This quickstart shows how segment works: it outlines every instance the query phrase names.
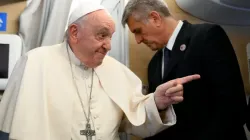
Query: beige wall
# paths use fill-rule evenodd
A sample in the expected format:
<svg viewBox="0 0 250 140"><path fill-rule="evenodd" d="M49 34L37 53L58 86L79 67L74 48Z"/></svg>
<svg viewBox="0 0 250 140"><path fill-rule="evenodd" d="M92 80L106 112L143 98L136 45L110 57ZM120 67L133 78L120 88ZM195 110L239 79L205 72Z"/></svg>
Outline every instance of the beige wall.
<svg viewBox="0 0 250 140"><path fill-rule="evenodd" d="M250 94L250 88L248 80L248 68L247 64L246 47L247 43L250 43L250 26L248 27L227 26L223 26L229 36L230 39L235 49L237 55L241 70L244 82L246 89L246 93ZM147 84L147 66L149 61L154 53L155 52L153 52L143 45L137 45L137 44L132 33L129 34L130 54L130 66L131 70L137 74L142 80L144 84ZM206 22L201 20L197 18L196 18L181 10L176 4L174 0L164 0L166 1L173 16L177 18L177 19L186 20L190 22L191 23L203 23ZM139 138L134 137L131 139L135 140L139 140Z"/></svg>

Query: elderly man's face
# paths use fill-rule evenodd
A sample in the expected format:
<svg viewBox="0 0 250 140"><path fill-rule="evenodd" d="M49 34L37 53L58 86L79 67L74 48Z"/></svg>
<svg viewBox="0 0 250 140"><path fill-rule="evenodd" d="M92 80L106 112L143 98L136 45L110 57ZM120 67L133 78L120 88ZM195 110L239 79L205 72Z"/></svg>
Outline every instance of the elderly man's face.
<svg viewBox="0 0 250 140"><path fill-rule="evenodd" d="M128 23L127 23L130 30L134 35L135 37L135 39L138 44L143 43L148 46L151 50L158 50L164 46L165 45L163 41L162 41L160 37L163 32L160 28L157 27L157 26L160 21L156 21L159 19L149 19L146 21L136 21L134 17L132 16L131 15L128 19Z"/></svg>
<svg viewBox="0 0 250 140"><path fill-rule="evenodd" d="M93 68L99 66L102 62L104 58L107 53L111 48L111 39L112 35L115 31L115 23L107 12L103 10L99 10L88 15L86 20L84 24L83 23L83 28L79 28L78 34L77 45L75 53L78 53L79 59L83 62L88 66Z"/></svg>

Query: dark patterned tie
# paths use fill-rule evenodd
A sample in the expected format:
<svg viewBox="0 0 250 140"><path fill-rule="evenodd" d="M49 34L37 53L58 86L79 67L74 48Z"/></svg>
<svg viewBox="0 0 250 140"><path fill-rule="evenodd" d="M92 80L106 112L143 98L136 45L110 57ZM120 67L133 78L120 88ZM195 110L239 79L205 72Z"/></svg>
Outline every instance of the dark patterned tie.
<svg viewBox="0 0 250 140"><path fill-rule="evenodd" d="M168 65L170 57L170 50L167 48L165 48L164 51L164 74L163 74L165 77L165 73L168 67Z"/></svg>

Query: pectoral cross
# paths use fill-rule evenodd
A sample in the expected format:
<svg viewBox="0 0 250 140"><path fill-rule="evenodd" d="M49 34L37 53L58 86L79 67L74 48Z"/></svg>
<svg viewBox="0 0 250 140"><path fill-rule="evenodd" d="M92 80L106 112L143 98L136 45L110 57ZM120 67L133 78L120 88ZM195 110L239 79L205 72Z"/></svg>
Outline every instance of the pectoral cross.
<svg viewBox="0 0 250 140"><path fill-rule="evenodd" d="M85 135L87 139L88 140L92 140L92 136L95 136L95 130L93 130L91 129L91 125L88 123L87 122L85 130L81 130L80 133L80 135Z"/></svg>

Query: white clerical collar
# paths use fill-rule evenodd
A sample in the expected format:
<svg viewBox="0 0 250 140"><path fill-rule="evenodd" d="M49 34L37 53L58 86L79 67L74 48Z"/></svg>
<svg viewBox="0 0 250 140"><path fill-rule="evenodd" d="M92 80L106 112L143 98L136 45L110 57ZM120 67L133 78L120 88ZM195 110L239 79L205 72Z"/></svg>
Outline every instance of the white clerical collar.
<svg viewBox="0 0 250 140"><path fill-rule="evenodd" d="M75 55L67 42L66 41L66 46L69 52L69 55L71 62L78 66L84 66L83 62L82 64L81 62ZM86 66L85 70L87 68Z"/></svg>
<svg viewBox="0 0 250 140"><path fill-rule="evenodd" d="M178 33L179 33L181 28L183 24L183 21L180 20L174 31L171 36L166 46L169 50L172 50L173 48L173 46L177 37Z"/></svg>
<svg viewBox="0 0 250 140"><path fill-rule="evenodd" d="M69 55L71 62L72 62L76 65L80 66L81 64L80 60L76 57L69 45L68 43L67 47L68 53L69 51Z"/></svg>

